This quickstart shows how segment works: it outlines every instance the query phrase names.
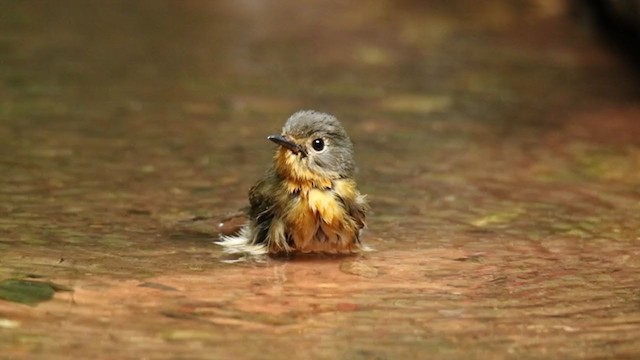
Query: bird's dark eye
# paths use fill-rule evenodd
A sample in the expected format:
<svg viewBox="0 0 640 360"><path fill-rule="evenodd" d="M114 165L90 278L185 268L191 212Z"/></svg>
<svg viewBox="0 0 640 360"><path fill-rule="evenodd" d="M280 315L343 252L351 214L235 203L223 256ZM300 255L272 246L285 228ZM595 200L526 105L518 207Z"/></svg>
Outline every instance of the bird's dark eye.
<svg viewBox="0 0 640 360"><path fill-rule="evenodd" d="M312 145L313 149L318 152L323 150L325 146L325 144L322 138L318 138L313 140Z"/></svg>

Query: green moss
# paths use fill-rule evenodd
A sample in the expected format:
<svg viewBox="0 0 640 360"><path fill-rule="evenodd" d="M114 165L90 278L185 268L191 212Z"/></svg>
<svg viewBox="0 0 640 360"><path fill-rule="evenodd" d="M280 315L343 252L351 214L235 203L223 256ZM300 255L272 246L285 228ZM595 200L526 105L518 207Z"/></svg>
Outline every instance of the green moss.
<svg viewBox="0 0 640 360"><path fill-rule="evenodd" d="M42 282L19 280L10 279L0 282L0 299L24 304L34 306L43 301L51 299L56 291L53 285L46 282Z"/></svg>

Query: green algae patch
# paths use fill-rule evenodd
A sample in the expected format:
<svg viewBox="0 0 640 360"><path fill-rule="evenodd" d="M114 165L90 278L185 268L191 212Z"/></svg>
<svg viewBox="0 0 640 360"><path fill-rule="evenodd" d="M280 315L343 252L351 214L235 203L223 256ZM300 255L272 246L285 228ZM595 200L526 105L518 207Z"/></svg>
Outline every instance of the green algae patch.
<svg viewBox="0 0 640 360"><path fill-rule="evenodd" d="M24 280L9 279L0 282L0 299L32 306L34 306L41 302L49 300L52 298L56 291L70 291L70 289L66 287L48 282L44 282Z"/></svg>

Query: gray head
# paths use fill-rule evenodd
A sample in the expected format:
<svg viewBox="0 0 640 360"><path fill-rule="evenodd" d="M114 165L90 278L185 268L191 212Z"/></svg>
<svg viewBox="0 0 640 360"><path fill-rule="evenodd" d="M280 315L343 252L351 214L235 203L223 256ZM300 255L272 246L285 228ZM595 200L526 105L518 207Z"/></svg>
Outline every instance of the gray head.
<svg viewBox="0 0 640 360"><path fill-rule="evenodd" d="M283 157L282 162L286 161L291 171L298 173L308 171L317 176L332 178L354 177L355 165L353 157L353 146L346 132L338 120L333 116L328 114L310 110L295 112L286 122L280 135L272 135L267 138L279 145L284 149L279 152Z"/></svg>

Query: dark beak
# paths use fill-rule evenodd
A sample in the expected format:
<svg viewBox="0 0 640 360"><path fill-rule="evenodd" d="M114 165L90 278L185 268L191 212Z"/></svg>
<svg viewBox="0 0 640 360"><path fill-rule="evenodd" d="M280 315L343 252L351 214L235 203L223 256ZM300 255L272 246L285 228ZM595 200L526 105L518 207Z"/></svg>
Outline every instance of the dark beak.
<svg viewBox="0 0 640 360"><path fill-rule="evenodd" d="M300 145L296 143L291 139L285 136L281 135L273 135L266 137L273 142L290 150L295 154L302 153L304 157L307 155L305 149Z"/></svg>

